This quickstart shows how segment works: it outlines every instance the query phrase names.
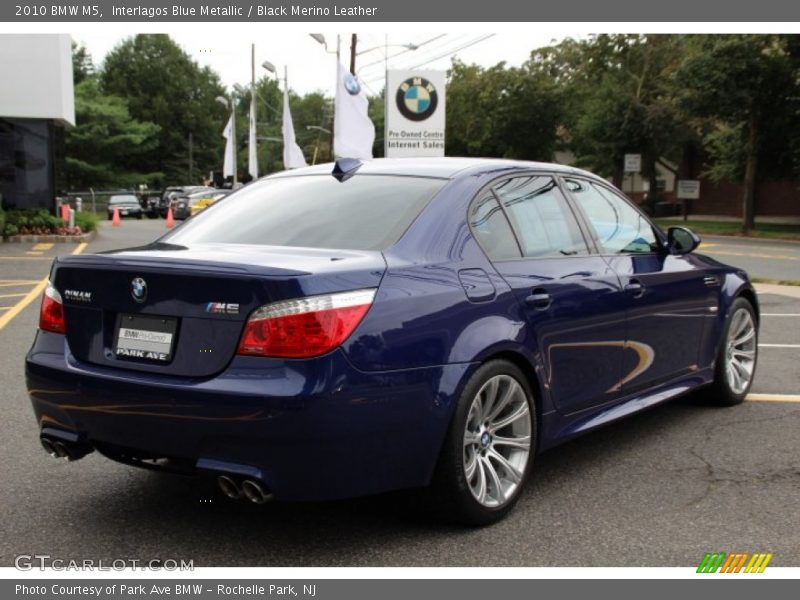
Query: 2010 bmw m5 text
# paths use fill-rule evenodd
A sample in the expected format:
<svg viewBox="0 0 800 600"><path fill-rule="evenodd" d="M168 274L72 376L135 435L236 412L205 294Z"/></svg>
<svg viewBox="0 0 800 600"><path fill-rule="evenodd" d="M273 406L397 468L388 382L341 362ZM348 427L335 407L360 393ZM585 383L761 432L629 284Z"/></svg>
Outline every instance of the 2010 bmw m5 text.
<svg viewBox="0 0 800 600"><path fill-rule="evenodd" d="M503 517L518 499L538 453L585 432L694 390L719 405L741 403L750 388L756 364L758 313L756 295L745 273L694 252L700 240L687 228L672 228L665 234L605 180L578 169L548 164L475 159L344 161L277 174L248 185L148 246L56 259L42 303L39 330L26 360L27 382L43 445L52 454L75 460L95 450L111 459L148 468L214 476L225 494L252 500L323 500L425 486L448 517L483 525Z"/></svg>

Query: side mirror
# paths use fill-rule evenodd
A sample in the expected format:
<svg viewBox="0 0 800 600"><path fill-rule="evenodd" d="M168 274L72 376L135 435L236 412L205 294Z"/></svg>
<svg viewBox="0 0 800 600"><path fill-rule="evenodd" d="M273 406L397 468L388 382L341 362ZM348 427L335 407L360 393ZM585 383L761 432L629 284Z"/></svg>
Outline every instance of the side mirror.
<svg viewBox="0 0 800 600"><path fill-rule="evenodd" d="M670 253L676 255L682 255L687 254L695 250L701 244L701 238L688 228L680 226L676 226L668 228L667 239L667 246Z"/></svg>

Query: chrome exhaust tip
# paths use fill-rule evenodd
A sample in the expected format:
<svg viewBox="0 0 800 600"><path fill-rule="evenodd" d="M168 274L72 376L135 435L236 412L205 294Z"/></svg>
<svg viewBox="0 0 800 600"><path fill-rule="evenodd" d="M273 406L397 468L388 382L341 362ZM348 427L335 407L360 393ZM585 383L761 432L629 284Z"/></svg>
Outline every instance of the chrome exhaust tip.
<svg viewBox="0 0 800 600"><path fill-rule="evenodd" d="M225 496L233 500L239 499L241 497L242 491L234 480L230 477L226 475L222 475L217 477L217 482L220 489Z"/></svg>
<svg viewBox="0 0 800 600"><path fill-rule="evenodd" d="M70 460L71 458L70 453L68 448L63 442L59 441L55 441L52 443L55 453L55 457Z"/></svg>
<svg viewBox="0 0 800 600"><path fill-rule="evenodd" d="M41 437L40 442L43 448L49 455L53 457L57 457L58 455L55 448L53 444L49 439L45 437Z"/></svg>
<svg viewBox="0 0 800 600"><path fill-rule="evenodd" d="M255 480L245 480L242 484L241 488L243 493L247 499L256 504L264 504L269 501L272 500L273 496L261 483Z"/></svg>

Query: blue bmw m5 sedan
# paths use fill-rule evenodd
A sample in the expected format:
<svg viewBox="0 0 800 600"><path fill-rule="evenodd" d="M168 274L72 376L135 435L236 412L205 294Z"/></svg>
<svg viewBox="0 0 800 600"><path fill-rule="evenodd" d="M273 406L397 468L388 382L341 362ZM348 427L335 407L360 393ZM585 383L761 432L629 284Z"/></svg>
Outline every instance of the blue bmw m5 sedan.
<svg viewBox="0 0 800 600"><path fill-rule="evenodd" d="M745 399L755 372L759 315L756 295L745 273L694 252L700 241L690 230L676 226L664 233L604 179L569 166L501 160L445 158L340 162L270 175L242 188L148 246L55 259L41 306L39 330L26 360L27 384L45 450L73 461L92 451L133 466L214 477L226 496L262 503L270 499L311 501L426 487L446 515L466 523L487 524L502 518L518 499L539 452L605 424L697 389L708 401L730 406Z"/></svg>

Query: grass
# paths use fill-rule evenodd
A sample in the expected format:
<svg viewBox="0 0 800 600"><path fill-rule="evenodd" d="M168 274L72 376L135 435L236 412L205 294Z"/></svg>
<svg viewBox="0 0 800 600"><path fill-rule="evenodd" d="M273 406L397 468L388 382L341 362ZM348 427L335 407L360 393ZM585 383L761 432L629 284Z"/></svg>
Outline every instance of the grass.
<svg viewBox="0 0 800 600"><path fill-rule="evenodd" d="M741 224L738 222L695 220L684 221L679 218L660 218L655 220L658 225L665 229L670 226L687 226L699 234L745 236L741 231ZM794 224L760 223L756 223L755 229L748 232L747 237L793 240L800 240L800 225Z"/></svg>

